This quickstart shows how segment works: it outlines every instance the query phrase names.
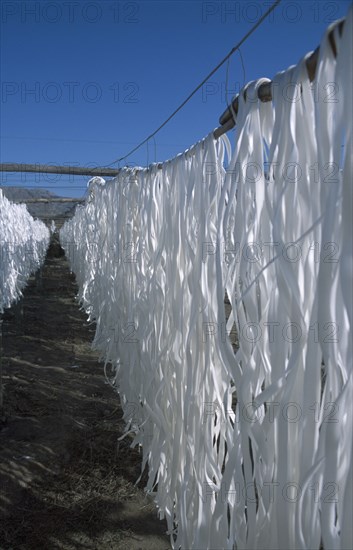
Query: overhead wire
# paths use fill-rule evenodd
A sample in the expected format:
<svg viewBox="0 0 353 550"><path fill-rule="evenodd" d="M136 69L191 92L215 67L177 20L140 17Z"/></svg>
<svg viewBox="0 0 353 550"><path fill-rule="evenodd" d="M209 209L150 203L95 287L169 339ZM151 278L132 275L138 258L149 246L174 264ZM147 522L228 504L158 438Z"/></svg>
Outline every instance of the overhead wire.
<svg viewBox="0 0 353 550"><path fill-rule="evenodd" d="M233 100L229 101L229 74L230 62L230 58L228 58L226 68L226 72L225 93L225 98L227 105L227 106L232 112L232 114L235 121L236 118L236 114L233 108L232 101ZM243 80L242 87L244 87L246 83L246 75L245 66L242 54L240 48L238 48L243 74Z"/></svg>
<svg viewBox="0 0 353 550"><path fill-rule="evenodd" d="M262 23L275 8L279 5L282 0L276 0L236 45L231 50L217 65L186 98L167 118L158 128L125 155L113 161L112 163L105 165L105 167L109 167L124 160L140 148L160 131L189 101L202 87L224 64L240 47Z"/></svg>

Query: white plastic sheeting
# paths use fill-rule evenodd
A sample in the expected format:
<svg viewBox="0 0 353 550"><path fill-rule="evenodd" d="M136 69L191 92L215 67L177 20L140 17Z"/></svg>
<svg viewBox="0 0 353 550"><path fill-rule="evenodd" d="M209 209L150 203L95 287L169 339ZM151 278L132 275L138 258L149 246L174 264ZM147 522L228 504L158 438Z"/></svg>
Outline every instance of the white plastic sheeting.
<svg viewBox="0 0 353 550"><path fill-rule="evenodd" d="M0 189L0 314L21 296L21 292L31 274L38 269L44 260L49 241L49 231L43 222L34 219L29 213L25 205L13 204L4 197Z"/></svg>
<svg viewBox="0 0 353 550"><path fill-rule="evenodd" d="M114 383L122 399L127 426L143 449L143 466L149 464L148 492L153 492L161 517L166 517L174 548L191 549L311 549L352 548L352 222L352 8L341 38L336 32L337 58L333 56L327 35L323 39L315 84L311 87L303 60L275 77L273 102L264 104L257 100L256 90L263 80L248 84L246 102L240 93L237 142L226 172L223 161L230 156L227 137L215 142L211 136L159 169L125 169L113 182L90 186L90 199L61 230L60 237L79 281L81 302L97 326L94 344L115 370ZM239 350L234 354L229 334L234 323L239 337ZM226 290L231 303L231 315L227 322L223 303Z"/></svg>

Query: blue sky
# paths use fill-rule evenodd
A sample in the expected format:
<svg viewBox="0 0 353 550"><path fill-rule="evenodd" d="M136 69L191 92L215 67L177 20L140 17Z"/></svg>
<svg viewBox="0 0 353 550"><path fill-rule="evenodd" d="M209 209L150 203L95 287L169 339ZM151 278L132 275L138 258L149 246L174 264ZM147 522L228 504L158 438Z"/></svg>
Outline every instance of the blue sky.
<svg viewBox="0 0 353 550"><path fill-rule="evenodd" d="M242 37L269 7L271 1L156 1L72 0L31 2L3 0L1 4L1 123L0 162L69 164L84 166L104 166L124 155L154 130L185 98ZM233 96L245 82L265 76L271 78L278 72L296 63L306 52L316 49L328 24L348 13L350 1L283 1L271 16L260 26L241 48L245 69L245 76L238 52L232 56L229 66L229 97ZM226 107L225 91L226 69L225 64L160 133L150 142L126 160L125 164L145 166L151 162L166 160L183 151L218 126L218 119ZM46 175L2 174L1 184L48 188L61 195L82 196L89 178ZM228 134L234 143L234 131Z"/></svg>

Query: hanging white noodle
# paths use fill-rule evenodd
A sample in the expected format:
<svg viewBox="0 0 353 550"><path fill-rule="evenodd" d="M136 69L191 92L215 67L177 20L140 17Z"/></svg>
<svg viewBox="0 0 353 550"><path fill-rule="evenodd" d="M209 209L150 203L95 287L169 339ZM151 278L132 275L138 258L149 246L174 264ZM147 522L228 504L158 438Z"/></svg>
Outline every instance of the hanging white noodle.
<svg viewBox="0 0 353 550"><path fill-rule="evenodd" d="M20 297L30 275L40 267L44 260L49 242L50 231L43 222L34 219L29 213L26 206L22 204L13 204L6 198L0 189L0 314Z"/></svg>
<svg viewBox="0 0 353 550"><path fill-rule="evenodd" d="M214 142L212 135L172 161L148 169L124 169L113 182L92 182L90 199L59 232L80 286L79 296L90 318L97 322L94 344L115 371L113 382L122 400L127 433L135 433L133 445L142 444L143 468L148 465L147 491L153 493L161 517L166 517L173 548L281 549L314 548L347 548L352 546L352 347L351 336L352 310L352 63L352 8L341 38L336 31L337 60L332 54L327 32L321 44L316 80L317 98L309 82L304 60L274 77L273 103L261 104L256 95L262 80L248 84L246 101L240 93L237 143L226 174L224 167L225 150L230 151L227 138ZM337 84L338 102L327 103L321 93L329 82ZM234 356L229 333L235 323L240 347ZM227 325L223 302L225 289L232 305ZM334 263L324 261L332 251L340 250ZM340 331L338 341L329 338L331 327ZM327 170L338 166L333 182ZM328 499L330 489L338 493L339 499Z"/></svg>

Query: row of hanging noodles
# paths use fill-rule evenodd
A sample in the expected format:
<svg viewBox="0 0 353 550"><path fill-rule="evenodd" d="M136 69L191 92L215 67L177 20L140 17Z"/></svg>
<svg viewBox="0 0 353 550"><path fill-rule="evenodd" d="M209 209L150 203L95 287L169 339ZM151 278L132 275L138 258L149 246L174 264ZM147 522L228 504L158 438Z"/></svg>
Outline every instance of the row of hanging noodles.
<svg viewBox="0 0 353 550"><path fill-rule="evenodd" d="M0 314L21 296L21 292L31 274L38 269L44 260L49 242L49 230L43 222L34 219L29 213L25 205L13 204L6 198L0 189Z"/></svg>
<svg viewBox="0 0 353 550"><path fill-rule="evenodd" d="M350 9L342 36L336 35L337 59L333 55L326 32L321 45L314 94L305 67L305 58L274 78L272 103L263 103L256 99L261 80L248 84L246 102L240 93L237 123L238 133L233 153L227 136L215 141L212 135L194 146L192 155L180 155L158 169L124 169L116 179L103 185L93 183L89 200L61 230L60 237L78 280L82 305L97 324L94 344L105 360L106 373L121 396L127 434L134 434L133 445L142 445L142 469L148 466L147 491L153 494L161 518L167 519L172 547L186 549L309 549L352 548L352 186L352 13ZM235 324L239 347L235 354L230 336ZM328 84L334 83L335 101L327 101ZM232 309L227 320L224 304L227 293Z"/></svg>

